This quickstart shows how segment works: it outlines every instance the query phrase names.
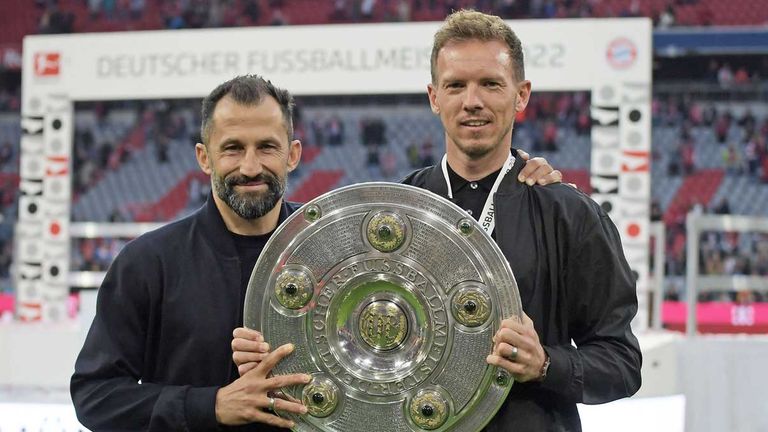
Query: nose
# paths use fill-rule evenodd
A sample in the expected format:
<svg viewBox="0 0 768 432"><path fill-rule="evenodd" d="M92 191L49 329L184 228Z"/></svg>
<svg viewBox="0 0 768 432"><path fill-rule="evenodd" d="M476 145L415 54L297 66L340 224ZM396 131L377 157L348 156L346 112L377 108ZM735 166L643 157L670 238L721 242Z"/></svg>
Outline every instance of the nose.
<svg viewBox="0 0 768 432"><path fill-rule="evenodd" d="M464 110L469 111L477 111L483 109L483 104L480 92L479 86L472 84L468 84L466 87L464 96L463 105Z"/></svg>
<svg viewBox="0 0 768 432"><path fill-rule="evenodd" d="M255 149L249 148L246 151L240 164L240 174L250 177L254 177L260 174L263 170L263 166L261 161Z"/></svg>

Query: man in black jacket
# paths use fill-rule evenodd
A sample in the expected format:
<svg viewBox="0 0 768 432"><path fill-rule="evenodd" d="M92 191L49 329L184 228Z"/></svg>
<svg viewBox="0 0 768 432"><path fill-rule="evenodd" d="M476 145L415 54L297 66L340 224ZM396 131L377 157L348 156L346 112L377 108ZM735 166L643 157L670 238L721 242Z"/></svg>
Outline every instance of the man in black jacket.
<svg viewBox="0 0 768 432"><path fill-rule="evenodd" d="M299 164L302 143L293 139L292 116L293 102L289 93L258 77L245 75L220 85L203 101L201 134L204 142L196 145L196 156L201 169L211 176L212 194L205 206L193 215L142 236L127 245L112 264L99 291L96 316L76 364L70 387L78 419L93 431L112 430L216 430L221 425L239 425L254 422L263 423L257 430L269 430L268 425L291 428L292 422L274 415L272 408L302 414L307 409L299 403L271 398L269 392L286 385L307 383L310 377L304 373L268 378L271 368L294 349L288 345L277 348L255 369L239 378L230 358L231 331L242 324L243 299L252 267L273 230L299 206L283 201L287 174Z"/></svg>
<svg viewBox="0 0 768 432"><path fill-rule="evenodd" d="M641 351L629 325L637 310L635 282L624 257L618 231L603 210L587 196L566 185L527 186L513 180L519 173L520 162L510 150L515 116L526 108L531 92L531 82L525 79L522 46L516 35L500 18L471 11L460 11L450 15L435 36L432 54L432 81L427 88L432 111L440 117L445 130L446 152L441 164L412 174L403 182L425 188L452 200L475 216L486 231L493 236L513 269L526 315L522 323L514 319L505 319L494 337L494 348L486 362L507 369L517 381L499 412L489 424L488 431L581 431L576 403L602 403L633 395L640 387Z"/></svg>
<svg viewBox="0 0 768 432"><path fill-rule="evenodd" d="M624 256L618 232L606 213L586 195L565 185L532 186L513 180L521 174L521 161L510 147L515 116L526 108L531 92L531 82L525 79L521 42L501 18L471 11L460 11L450 15L435 36L432 54L432 81L427 88L432 111L440 117L445 130L446 153L440 165L425 168L405 178L404 183L422 187L449 199L468 211L496 241L512 267L519 289L525 315L523 322L506 318L494 338L494 347L486 362L507 369L517 380L505 402L488 426L487 431L581 431L577 403L598 404L633 395L640 388L641 351L629 325L637 310L635 282ZM232 354L242 373L259 363L255 346L262 337L252 330L236 329Z"/></svg>
<svg viewBox="0 0 768 432"><path fill-rule="evenodd" d="M230 343L233 329L242 325L243 304L250 273L270 235L299 205L283 201L287 176L299 163L302 143L293 139L292 98L287 92L256 76L243 76L220 85L203 101L201 134L203 143L196 144L196 156L201 169L211 177L212 193L205 205L191 216L144 235L129 243L113 262L100 288L96 316L75 366L70 388L78 419L91 430L207 431L245 424L236 430L266 431L293 426L292 422L274 415L274 410L304 414L307 408L296 402L273 397L271 392L284 386L308 383L309 376L301 373L269 378L271 368L294 349L286 344L259 358L260 364L240 377L231 358ZM526 168L532 179L559 180L559 172L555 172L540 158ZM266 343L256 341L256 349L268 350Z"/></svg>

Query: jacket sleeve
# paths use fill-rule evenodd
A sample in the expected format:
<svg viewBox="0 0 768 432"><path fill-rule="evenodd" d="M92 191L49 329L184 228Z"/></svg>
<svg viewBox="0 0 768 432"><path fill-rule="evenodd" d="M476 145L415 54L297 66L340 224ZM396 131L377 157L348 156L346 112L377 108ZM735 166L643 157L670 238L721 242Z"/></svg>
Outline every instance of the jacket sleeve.
<svg viewBox="0 0 768 432"><path fill-rule="evenodd" d="M642 355L638 342L631 330L630 324L637 311L635 280L625 259L620 238L615 226L606 214L597 209L597 214L592 213L586 220L584 227L569 243L574 246L567 249L567 262L560 283L564 284L568 306L568 333L575 345L544 346L551 359L550 371L541 385L575 403L598 404L633 395L640 388Z"/></svg>
<svg viewBox="0 0 768 432"><path fill-rule="evenodd" d="M75 370L70 383L70 391L78 419L85 426L94 431L116 430L183 431L216 430L215 398L218 387L200 387L165 385L142 381L146 370L152 367L154 360L148 358L149 331L153 324L153 317L158 315L160 267L142 250L129 243L112 264L99 290L95 317L75 365Z"/></svg>

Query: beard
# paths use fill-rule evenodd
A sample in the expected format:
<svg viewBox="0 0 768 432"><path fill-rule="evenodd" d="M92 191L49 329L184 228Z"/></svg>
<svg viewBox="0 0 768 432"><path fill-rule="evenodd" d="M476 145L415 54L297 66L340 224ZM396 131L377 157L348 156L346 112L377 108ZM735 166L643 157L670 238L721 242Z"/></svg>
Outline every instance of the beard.
<svg viewBox="0 0 768 432"><path fill-rule="evenodd" d="M510 142L503 138L514 128L512 124L506 129L504 130L498 140L495 140L494 137L485 137L480 133L472 133L469 137L465 138L456 137L453 141L461 152L471 160L479 160L491 153L495 151L501 146L508 148L511 146Z"/></svg>
<svg viewBox="0 0 768 432"><path fill-rule="evenodd" d="M214 172L212 176L215 193L223 201L240 217L247 220L253 220L262 217L272 210L283 196L285 191L285 179L281 179L265 170L257 176L251 177L233 174L227 177L223 178ZM267 186L267 192L255 192L239 193L234 189L238 185L243 185L255 181L264 182Z"/></svg>

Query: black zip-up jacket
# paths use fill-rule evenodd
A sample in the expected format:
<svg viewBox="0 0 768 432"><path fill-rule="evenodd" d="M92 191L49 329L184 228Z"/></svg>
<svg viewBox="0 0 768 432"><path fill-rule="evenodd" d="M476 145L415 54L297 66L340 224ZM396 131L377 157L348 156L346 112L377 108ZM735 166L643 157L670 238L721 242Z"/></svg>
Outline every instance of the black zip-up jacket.
<svg viewBox="0 0 768 432"><path fill-rule="evenodd" d="M524 310L531 318L544 348L552 360L545 381L514 384L509 396L488 427L487 431L581 431L581 426L576 403L598 404L630 396L640 388L641 351L629 324L637 312L635 281L624 256L618 232L606 213L586 195L567 185L529 186L516 180L524 162L518 157L512 169L504 178L494 198L496 213L495 238L515 274ZM429 190L447 198L447 187L440 165L418 170L402 182Z"/></svg>
<svg viewBox="0 0 768 432"><path fill-rule="evenodd" d="M235 245L211 197L205 206L193 215L129 242L112 264L100 290L96 317L77 361L71 383L71 392L79 421L94 431L120 430L189 431L218 430L214 414L216 390L238 378L233 373L230 344L232 330L242 324L241 266L255 263L240 264ZM580 430L575 402L599 403L633 394L639 386L640 351L628 325L636 310L635 292L613 223L589 198L563 185L530 188L513 180L523 163L519 159L497 193L496 234L503 252L514 269L525 311L531 316L552 362L546 382L538 384L516 384L504 405L487 429L493 431ZM431 168L412 175L404 181L446 196L445 182L439 169ZM280 218L281 222L299 206L284 203ZM253 424L244 430L270 431L267 426ZM578 351L569 345L570 337L579 345Z"/></svg>
<svg viewBox="0 0 768 432"><path fill-rule="evenodd" d="M70 390L78 418L83 425L94 431L202 431L219 430L215 416L215 396L218 389L238 378L231 356L232 331L241 325L245 294L241 292L241 265L253 267L255 263L240 263L234 241L210 195L207 203L192 215L141 236L126 245L111 265L99 291L96 315L76 364ZM280 223L299 206L295 204L283 203ZM236 430L278 430L262 424L253 424Z"/></svg>

